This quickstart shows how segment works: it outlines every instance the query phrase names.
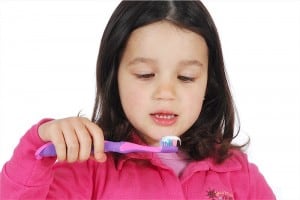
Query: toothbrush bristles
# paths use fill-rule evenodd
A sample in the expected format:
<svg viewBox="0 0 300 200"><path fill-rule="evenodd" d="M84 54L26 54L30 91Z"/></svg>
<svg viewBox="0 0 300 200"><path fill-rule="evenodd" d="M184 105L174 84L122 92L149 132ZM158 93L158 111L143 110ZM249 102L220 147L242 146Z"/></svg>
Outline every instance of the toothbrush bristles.
<svg viewBox="0 0 300 200"><path fill-rule="evenodd" d="M170 146L177 147L179 143L180 146L181 145L181 141L179 137L175 136L164 136L163 138L162 136L161 142L161 146L166 147L172 147Z"/></svg>

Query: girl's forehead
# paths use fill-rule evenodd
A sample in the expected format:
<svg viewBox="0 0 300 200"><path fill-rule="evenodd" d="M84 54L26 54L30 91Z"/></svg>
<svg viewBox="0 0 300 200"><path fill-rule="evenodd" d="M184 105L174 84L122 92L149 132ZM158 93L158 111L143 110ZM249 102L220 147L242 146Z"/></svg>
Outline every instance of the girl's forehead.
<svg viewBox="0 0 300 200"><path fill-rule="evenodd" d="M149 34L160 33L160 34L164 33L168 34L185 33L191 33L196 34L200 37L202 38L202 36L186 28L180 27L179 25L175 24L170 21L166 20L162 20L160 21L155 22L136 28L138 29L133 30L131 34L130 33L130 38L132 35L141 34Z"/></svg>
<svg viewBox="0 0 300 200"><path fill-rule="evenodd" d="M208 49L204 38L200 35L190 30L181 28L169 22L165 21L160 21L147 25L143 26L133 31L128 40L125 49L123 56L124 60L132 59L135 57L149 58L153 60L163 61L164 60L199 60L205 65L208 61Z"/></svg>

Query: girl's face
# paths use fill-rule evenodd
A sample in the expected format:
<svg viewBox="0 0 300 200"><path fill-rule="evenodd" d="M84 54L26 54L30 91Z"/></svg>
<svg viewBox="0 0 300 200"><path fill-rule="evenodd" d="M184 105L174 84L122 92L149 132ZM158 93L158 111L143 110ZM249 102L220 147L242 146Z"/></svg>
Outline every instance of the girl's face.
<svg viewBox="0 0 300 200"><path fill-rule="evenodd" d="M207 83L208 65L208 49L204 38L197 34L186 29L179 28L168 22L162 21L141 27L132 32L130 36L120 63L118 74L118 84L121 103L124 111L129 121L136 129L142 138L150 145L158 145L162 136L171 135L180 136L192 126L199 116L203 102Z"/></svg>

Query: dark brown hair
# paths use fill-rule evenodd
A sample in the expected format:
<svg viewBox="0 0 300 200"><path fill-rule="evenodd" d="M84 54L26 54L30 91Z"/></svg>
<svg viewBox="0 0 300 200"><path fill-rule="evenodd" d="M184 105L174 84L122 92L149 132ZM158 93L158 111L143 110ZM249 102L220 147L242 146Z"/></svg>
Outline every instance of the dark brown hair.
<svg viewBox="0 0 300 200"><path fill-rule="evenodd" d="M209 157L213 157L216 162L222 162L229 154L229 149L236 147L230 143L235 135L235 124L236 126L236 135L239 131L239 124L235 122L236 116L234 106L225 71L221 46L217 30L213 21L209 13L203 4L199 1L122 1L112 15L107 25L102 38L98 57L96 74L97 78L97 86L96 97L92 120L102 128L106 139L117 141L130 139L130 132L134 129L126 118L120 102L117 79L117 74L120 61L127 41L132 31L142 26L162 20L166 20L179 27L190 30L200 35L205 39L209 52L208 75L208 80L205 98L200 115L192 127L181 136L182 144L181 149L189 155L192 159L199 160Z"/></svg>

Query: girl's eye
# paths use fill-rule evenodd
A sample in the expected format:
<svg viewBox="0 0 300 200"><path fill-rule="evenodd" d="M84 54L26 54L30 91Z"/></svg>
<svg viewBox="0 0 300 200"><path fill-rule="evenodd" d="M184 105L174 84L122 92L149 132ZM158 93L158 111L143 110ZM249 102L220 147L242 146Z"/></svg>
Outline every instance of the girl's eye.
<svg viewBox="0 0 300 200"><path fill-rule="evenodd" d="M136 77L140 79L149 79L155 76L155 74L154 73L151 73L147 74L136 74Z"/></svg>
<svg viewBox="0 0 300 200"><path fill-rule="evenodd" d="M183 82L192 82L196 79L193 77L183 76L179 75L181 76L177 76L179 77L177 78Z"/></svg>

